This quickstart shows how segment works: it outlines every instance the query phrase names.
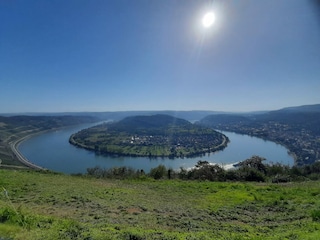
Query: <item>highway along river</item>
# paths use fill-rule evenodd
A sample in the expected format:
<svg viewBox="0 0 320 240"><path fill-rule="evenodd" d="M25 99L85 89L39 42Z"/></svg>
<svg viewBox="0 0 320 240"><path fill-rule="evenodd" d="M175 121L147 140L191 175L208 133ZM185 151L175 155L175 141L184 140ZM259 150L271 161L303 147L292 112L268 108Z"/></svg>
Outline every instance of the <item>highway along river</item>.
<svg viewBox="0 0 320 240"><path fill-rule="evenodd" d="M94 125L92 124L83 124L54 131L35 136L23 142L19 145L18 150L31 162L37 165L54 171L66 173L85 173L87 168L98 166L105 168L109 168L123 166L131 167L135 169L142 169L146 172L155 167L161 164L174 169L179 169L180 167L189 168L193 167L200 160L205 160L212 163L217 163L227 167L233 164L251 157L253 155L258 155L267 159L266 162L279 163L292 166L294 163L294 158L287 153L287 149L280 145L272 142L263 140L258 138L245 135L236 134L231 132L222 132L231 139L229 145L222 151L193 158L175 159L162 158L152 159L145 157L115 157L100 155L94 153L87 150L78 148L68 143L70 135L83 129Z"/></svg>

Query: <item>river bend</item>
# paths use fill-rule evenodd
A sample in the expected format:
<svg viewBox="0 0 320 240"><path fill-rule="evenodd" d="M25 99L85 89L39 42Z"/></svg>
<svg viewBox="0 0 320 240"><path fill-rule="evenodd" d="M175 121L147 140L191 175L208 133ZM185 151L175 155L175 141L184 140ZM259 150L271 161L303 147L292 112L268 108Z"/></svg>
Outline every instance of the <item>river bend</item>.
<svg viewBox="0 0 320 240"><path fill-rule="evenodd" d="M267 162L280 163L291 166L294 164L294 159L288 153L286 148L273 142L267 141L254 137L228 132L221 132L230 138L230 142L224 150L199 157L178 159L159 158L155 159L150 159L146 157L117 157L98 155L93 152L73 146L68 142L70 135L82 129L92 126L92 124L83 124L76 126L70 127L59 130L37 135L21 143L18 148L19 150L28 160L37 165L54 171L66 173L85 173L87 168L98 166L108 168L124 166L131 167L135 169L142 169L148 173L150 169L162 164L173 169L186 168L191 168L200 160L205 160L212 163L217 163L227 167L233 164L251 157L253 155L258 155L267 159Z"/></svg>

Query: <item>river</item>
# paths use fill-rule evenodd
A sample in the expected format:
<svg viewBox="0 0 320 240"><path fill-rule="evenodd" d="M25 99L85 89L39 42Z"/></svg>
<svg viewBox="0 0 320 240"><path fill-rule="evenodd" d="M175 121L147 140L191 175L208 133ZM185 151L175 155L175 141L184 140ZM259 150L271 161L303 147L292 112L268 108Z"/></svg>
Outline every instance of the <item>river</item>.
<svg viewBox="0 0 320 240"><path fill-rule="evenodd" d="M190 158L182 158L172 159L164 158L150 159L146 157L115 157L98 155L93 152L73 146L68 142L70 135L82 129L92 126L94 124L84 124L49 132L35 136L21 143L18 148L21 153L31 162L42 167L55 171L71 174L72 173L85 173L87 168L98 166L109 168L123 166L131 167L135 169L142 169L146 172L155 167L161 164L174 169L179 169L180 167L189 168L193 167L199 160L205 160L212 163L217 163L227 167L233 164L251 157L253 155L258 155L267 159L266 162L273 163L280 163L291 166L294 164L294 158L287 153L287 149L280 145L275 143L246 135L243 135L230 132L223 132L230 140L228 146L222 151L205 155L200 157Z"/></svg>

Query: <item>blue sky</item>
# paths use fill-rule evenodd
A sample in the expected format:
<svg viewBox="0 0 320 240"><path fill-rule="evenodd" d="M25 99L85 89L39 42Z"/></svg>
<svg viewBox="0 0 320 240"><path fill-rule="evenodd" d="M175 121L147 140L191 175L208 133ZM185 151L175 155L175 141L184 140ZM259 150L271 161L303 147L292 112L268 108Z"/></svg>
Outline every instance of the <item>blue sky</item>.
<svg viewBox="0 0 320 240"><path fill-rule="evenodd" d="M104 111L145 110L203 110L236 111L272 110L290 106L320 103L320 4L315 0L218 0L214 1L188 0L52 0L48 1L38 0L2 0L0 4L0 113L27 112ZM209 28L205 29L201 23L202 16L208 11L214 11L217 21Z"/></svg>

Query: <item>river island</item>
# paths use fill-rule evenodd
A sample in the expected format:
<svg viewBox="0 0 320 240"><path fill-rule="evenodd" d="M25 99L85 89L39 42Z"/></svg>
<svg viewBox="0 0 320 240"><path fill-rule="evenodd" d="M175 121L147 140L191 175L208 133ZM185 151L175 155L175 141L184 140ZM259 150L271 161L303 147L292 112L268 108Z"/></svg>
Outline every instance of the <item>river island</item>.
<svg viewBox="0 0 320 240"><path fill-rule="evenodd" d="M229 139L225 135L210 128L193 124L186 120L167 115L158 114L149 116L139 116L127 117L120 121L111 123L105 123L86 129L80 131L70 136L69 142L74 145L83 148L93 151L99 154L105 154L121 156L146 157L163 157L176 158L200 156L204 154L221 150L227 146Z"/></svg>

